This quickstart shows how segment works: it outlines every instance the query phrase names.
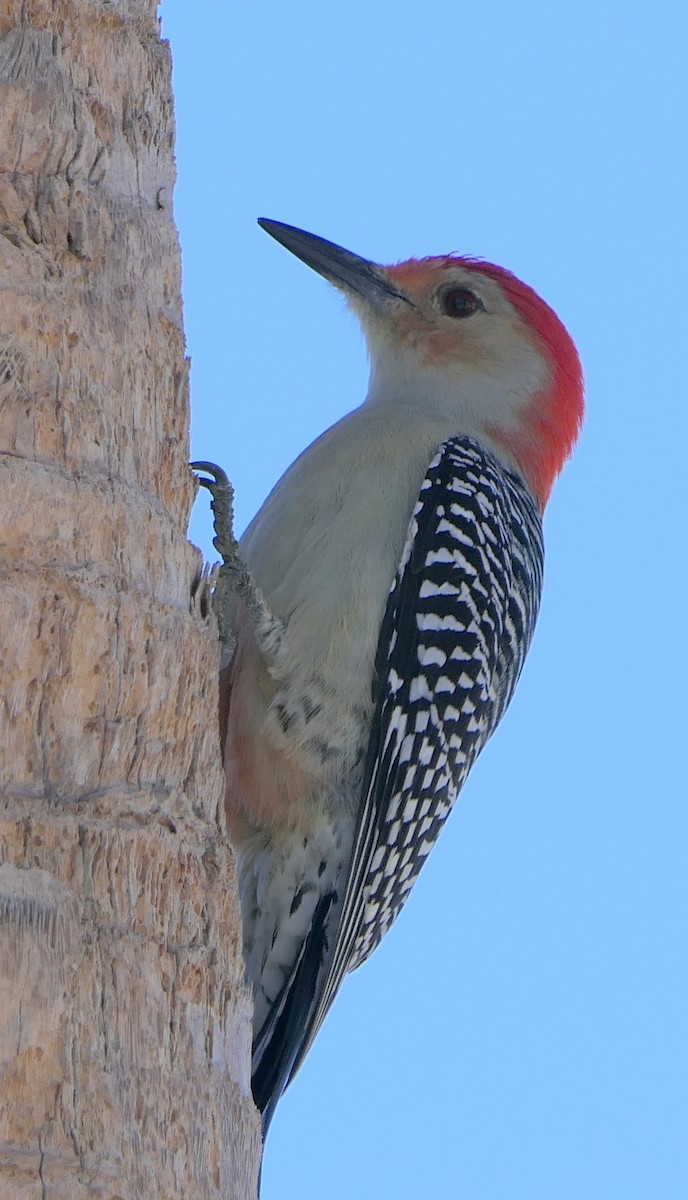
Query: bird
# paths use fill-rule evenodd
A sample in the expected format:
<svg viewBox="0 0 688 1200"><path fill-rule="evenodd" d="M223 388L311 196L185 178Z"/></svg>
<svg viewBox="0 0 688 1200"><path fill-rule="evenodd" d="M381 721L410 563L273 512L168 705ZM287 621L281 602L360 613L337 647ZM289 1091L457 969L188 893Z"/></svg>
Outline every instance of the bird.
<svg viewBox="0 0 688 1200"><path fill-rule="evenodd" d="M557 315L532 288L506 269L474 257L451 253L382 266L294 226L261 218L262 229L342 292L363 328L370 360L370 383L364 401L316 439L284 473L238 542L231 526L231 487L223 470L209 462L192 464L212 494L225 574L222 602L225 654L220 675L220 727L228 830L237 855L246 973L254 998L252 1089L266 1134L279 1099L301 1065L345 976L369 957L403 907L473 765L511 701L533 634L540 602L543 571L542 516L555 479L575 446L585 411L582 370L575 344Z"/></svg>

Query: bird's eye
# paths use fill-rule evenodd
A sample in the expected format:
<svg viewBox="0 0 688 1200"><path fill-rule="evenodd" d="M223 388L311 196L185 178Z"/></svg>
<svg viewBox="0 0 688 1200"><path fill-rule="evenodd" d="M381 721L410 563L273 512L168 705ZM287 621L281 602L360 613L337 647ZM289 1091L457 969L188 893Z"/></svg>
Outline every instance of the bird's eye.
<svg viewBox="0 0 688 1200"><path fill-rule="evenodd" d="M462 287L454 287L445 291L441 296L440 301L441 309L444 314L453 318L466 318L483 309L483 305L479 298L469 289Z"/></svg>

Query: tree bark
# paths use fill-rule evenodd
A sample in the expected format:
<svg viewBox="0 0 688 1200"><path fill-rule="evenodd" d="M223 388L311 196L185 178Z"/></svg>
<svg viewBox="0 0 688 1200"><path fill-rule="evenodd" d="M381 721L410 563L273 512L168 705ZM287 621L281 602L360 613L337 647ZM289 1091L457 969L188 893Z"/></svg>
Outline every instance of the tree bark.
<svg viewBox="0 0 688 1200"><path fill-rule="evenodd" d="M184 536L194 487L188 471L188 387L181 313L179 252L171 205L174 171L169 51L160 40L155 0L0 0L0 657L3 679L0 722L0 1200L100 1197L254 1200L259 1152L259 1123L249 1094L250 1004L244 985L233 861L223 828L221 767L217 731L217 645L215 633L189 606L200 559Z"/></svg>

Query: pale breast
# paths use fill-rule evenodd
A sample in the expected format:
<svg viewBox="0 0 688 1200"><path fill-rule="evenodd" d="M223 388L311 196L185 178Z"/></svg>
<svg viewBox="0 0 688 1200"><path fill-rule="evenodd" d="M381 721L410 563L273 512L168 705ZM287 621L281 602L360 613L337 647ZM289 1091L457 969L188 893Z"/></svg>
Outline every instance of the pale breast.
<svg viewBox="0 0 688 1200"><path fill-rule="evenodd" d="M424 428L420 438L413 419L402 414L393 422L383 410L360 408L342 420L308 448L280 480L242 539L242 551L273 612L286 623L288 636L271 714L272 738L290 740L320 764L329 779L351 769L361 752L370 716L373 663L382 616L403 547L412 510L430 459L446 434L446 426Z"/></svg>

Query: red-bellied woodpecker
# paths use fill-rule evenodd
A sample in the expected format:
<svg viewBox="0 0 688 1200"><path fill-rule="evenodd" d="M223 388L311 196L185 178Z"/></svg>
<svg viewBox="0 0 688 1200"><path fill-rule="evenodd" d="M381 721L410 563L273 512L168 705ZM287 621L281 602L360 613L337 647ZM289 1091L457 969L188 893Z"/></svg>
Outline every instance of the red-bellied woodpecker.
<svg viewBox="0 0 688 1200"><path fill-rule="evenodd" d="M247 973L255 998L253 1089L266 1128L280 1096L301 1063L346 973L370 955L401 909L469 771L509 704L534 631L542 580L541 516L553 482L576 441L583 411L581 370L575 347L555 313L528 287L504 269L470 258L447 255L383 268L291 226L262 220L268 233L346 293L365 330L372 365L366 401L317 439L282 476L238 545L216 519L230 596L233 656L221 675L221 720L229 829L237 847ZM193 464L208 471L217 515L228 497L222 472L208 464Z"/></svg>

